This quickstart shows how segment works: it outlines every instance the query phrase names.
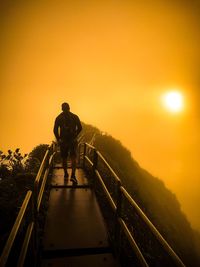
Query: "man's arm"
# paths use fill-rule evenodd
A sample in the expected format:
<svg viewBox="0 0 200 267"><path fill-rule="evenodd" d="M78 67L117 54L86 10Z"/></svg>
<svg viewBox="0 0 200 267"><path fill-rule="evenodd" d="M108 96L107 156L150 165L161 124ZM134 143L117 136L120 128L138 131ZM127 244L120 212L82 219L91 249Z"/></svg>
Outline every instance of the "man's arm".
<svg viewBox="0 0 200 267"><path fill-rule="evenodd" d="M54 128L53 131L55 136L57 140L58 142L60 138L59 134L59 130L58 132L59 128L59 123L57 117L54 124Z"/></svg>
<svg viewBox="0 0 200 267"><path fill-rule="evenodd" d="M78 136L82 129L82 126L79 118L77 115L76 120L77 120L76 123L77 124L76 135Z"/></svg>

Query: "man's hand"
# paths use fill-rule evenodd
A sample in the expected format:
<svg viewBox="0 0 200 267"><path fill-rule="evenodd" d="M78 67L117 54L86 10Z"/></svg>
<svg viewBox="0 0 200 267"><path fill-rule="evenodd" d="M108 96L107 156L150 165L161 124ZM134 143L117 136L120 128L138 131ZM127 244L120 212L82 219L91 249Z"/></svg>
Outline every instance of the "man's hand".
<svg viewBox="0 0 200 267"><path fill-rule="evenodd" d="M61 139L57 139L57 144L60 145L62 144L62 140Z"/></svg>

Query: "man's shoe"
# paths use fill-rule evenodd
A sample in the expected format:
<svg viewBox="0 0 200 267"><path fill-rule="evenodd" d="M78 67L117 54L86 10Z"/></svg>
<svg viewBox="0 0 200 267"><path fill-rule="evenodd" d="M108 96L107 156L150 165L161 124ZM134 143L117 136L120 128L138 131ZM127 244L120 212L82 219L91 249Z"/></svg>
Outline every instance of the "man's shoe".
<svg viewBox="0 0 200 267"><path fill-rule="evenodd" d="M74 183L72 184L77 184L78 183L76 178L75 175L72 175L70 181Z"/></svg>
<svg viewBox="0 0 200 267"><path fill-rule="evenodd" d="M64 176L65 179L68 179L69 175L67 171L65 171Z"/></svg>

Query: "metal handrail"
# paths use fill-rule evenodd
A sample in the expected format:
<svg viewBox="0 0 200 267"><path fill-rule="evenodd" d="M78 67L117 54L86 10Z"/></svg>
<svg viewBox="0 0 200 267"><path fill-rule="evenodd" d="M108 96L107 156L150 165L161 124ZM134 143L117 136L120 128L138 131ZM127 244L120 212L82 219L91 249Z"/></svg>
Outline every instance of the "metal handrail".
<svg viewBox="0 0 200 267"><path fill-rule="evenodd" d="M49 154L51 154L51 150L55 149L53 144L51 145L49 145L46 151L41 164L35 180L34 183L34 201L35 211L39 211L41 200L43 195L44 189L46 183L46 179L48 175L49 170L48 167L49 167L52 161L55 154L55 153L56 152L52 151L52 155ZM40 181L42 177L42 176L44 172L43 180L41 184L40 189L39 187ZM51 162L50 161L51 159Z"/></svg>
<svg viewBox="0 0 200 267"><path fill-rule="evenodd" d="M94 150L96 149L94 146L88 143L85 143L87 147L88 147Z"/></svg>
<svg viewBox="0 0 200 267"><path fill-rule="evenodd" d="M106 160L100 152L96 150L96 148L87 143L84 143L84 146L93 149L96 153L98 157L100 157L104 164L106 165L113 175L119 187L119 192L121 192L129 202L130 203L132 207L134 207L142 219L150 229L160 243L168 254L169 255L170 255L172 259L176 264L176 265L181 267L185 267L184 263L182 261L163 237L136 203L128 193L125 188L121 186L121 181L120 179ZM137 258L141 262L142 266L148 266L143 256L141 258L141 253L139 248L136 245L136 243L126 224L122 218L121 217L121 212L119 211L117 212L118 220L128 239L130 243L130 244L136 253ZM105 192L110 204L114 211L116 210L117 211L119 207L116 207L116 206L100 174L96 168L95 172L98 178L102 185L104 192ZM85 150L84 159L88 159L87 160L93 168L95 166L94 162L87 157L86 152L86 148ZM120 205L121 207L121 203L117 203Z"/></svg>
<svg viewBox="0 0 200 267"><path fill-rule="evenodd" d="M116 207L115 203L112 198L104 182L103 181L103 180L99 172L97 171L99 170L95 170L95 172L103 188L104 192L105 192L109 202L114 212L116 212L117 208L117 205Z"/></svg>
<svg viewBox="0 0 200 267"><path fill-rule="evenodd" d="M39 193L38 194L37 209L38 213L40 208L42 198L43 196L44 191L47 179L49 172L49 167L51 164L53 160L53 158L55 154L55 152L50 156L47 168L45 171L42 182Z"/></svg>
<svg viewBox="0 0 200 267"><path fill-rule="evenodd" d="M97 151L96 152L99 157L110 171L113 175L116 181L119 182L120 180L120 178L118 176L108 163L100 152L96 150L96 149L94 146L88 143L85 143L86 146L94 150L95 151Z"/></svg>
<svg viewBox="0 0 200 267"><path fill-rule="evenodd" d="M89 164L93 167L93 162L88 158L90 157L85 156L85 158Z"/></svg>
<svg viewBox="0 0 200 267"><path fill-rule="evenodd" d="M117 174L115 172L108 163L103 156L98 150L97 153L97 154L101 159L110 171L114 177L117 182L121 181Z"/></svg>
<svg viewBox="0 0 200 267"><path fill-rule="evenodd" d="M53 144L50 146L48 146L34 182L34 191L28 190L19 212L16 219L6 243L0 258L0 267L6 266L7 261L14 243L20 227L24 218L29 205L31 202L31 214L34 215L31 220L27 228L24 240L22 245L20 254L18 260L17 266L22 267L24 263L27 251L31 237L33 233L37 234L37 214L39 210L47 178L49 171L51 163L52 164L55 153L53 148L54 148ZM39 182L44 172L43 180L39 189ZM52 150L52 155L51 153Z"/></svg>
<svg viewBox="0 0 200 267"><path fill-rule="evenodd" d="M130 195L125 189L125 188L121 186L120 189L123 194L129 202L130 203L132 207L134 207L137 213L148 226L152 233L153 233L164 248L171 256L178 266L185 266L178 256L177 255L170 246L157 229L144 213L139 207L135 201L134 201Z"/></svg>
<svg viewBox="0 0 200 267"><path fill-rule="evenodd" d="M130 244L134 251L142 267L149 267L149 266L140 250L137 244L128 228L126 224L122 218L118 218L118 220L125 234L128 239Z"/></svg>
<svg viewBox="0 0 200 267"><path fill-rule="evenodd" d="M0 267L4 267L5 266L9 256L11 250L16 237L18 232L19 228L20 227L26 211L31 199L32 195L32 191L31 190L27 190L29 191L27 192L24 200L21 207L17 217L11 231L7 241L0 258Z"/></svg>
<svg viewBox="0 0 200 267"><path fill-rule="evenodd" d="M34 222L30 222L26 232L25 238L23 243L20 255L18 261L17 267L23 267L24 265L24 263L26 256L29 244L32 234L34 226Z"/></svg>
<svg viewBox="0 0 200 267"><path fill-rule="evenodd" d="M46 151L41 164L36 177L35 181L36 182L34 183L39 182L40 179L44 169L47 158L49 153L50 147L49 145Z"/></svg>

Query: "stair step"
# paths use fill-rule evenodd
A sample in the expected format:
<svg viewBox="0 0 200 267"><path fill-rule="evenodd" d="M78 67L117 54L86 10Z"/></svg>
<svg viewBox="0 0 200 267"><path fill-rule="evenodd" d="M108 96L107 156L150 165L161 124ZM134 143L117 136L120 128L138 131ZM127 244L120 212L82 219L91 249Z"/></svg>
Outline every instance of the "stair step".
<svg viewBox="0 0 200 267"><path fill-rule="evenodd" d="M119 266L116 260L111 253L104 253L104 254L84 255L68 257L62 257L54 259L44 259L42 262L41 267L84 267L119 267Z"/></svg>
<svg viewBox="0 0 200 267"><path fill-rule="evenodd" d="M85 248L67 249L51 250L47 250L43 251L42 258L45 259L59 258L66 257L78 256L89 255L96 255L100 254L111 253L112 252L110 247L92 247L90 248Z"/></svg>

